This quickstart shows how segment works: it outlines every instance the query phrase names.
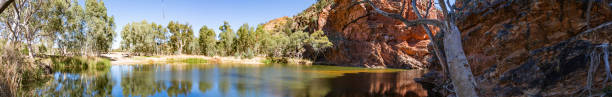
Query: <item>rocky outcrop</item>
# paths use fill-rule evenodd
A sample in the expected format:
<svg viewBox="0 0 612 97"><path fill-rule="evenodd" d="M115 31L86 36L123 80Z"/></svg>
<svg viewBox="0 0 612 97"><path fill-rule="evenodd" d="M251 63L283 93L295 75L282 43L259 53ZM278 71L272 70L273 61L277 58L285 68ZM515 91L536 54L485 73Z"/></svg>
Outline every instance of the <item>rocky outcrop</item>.
<svg viewBox="0 0 612 97"><path fill-rule="evenodd" d="M324 55L325 62L332 64L354 66L377 67L408 68L425 68L429 64L427 60L431 56L427 48L429 41L424 29L421 27L407 27L401 21L384 16L376 13L371 6L363 3L356 3L351 0L335 0L335 3L320 13L318 17L318 27L323 30L334 44L334 47L328 50ZM418 17L411 11L411 0L376 0L372 2L383 10L387 12L400 14L408 19L415 19ZM421 9L420 12L424 14L428 3L424 0L417 0L417 6ZM439 13L436 9L432 8L429 13L428 18L438 18ZM402 9L405 12L401 13Z"/></svg>
<svg viewBox="0 0 612 97"><path fill-rule="evenodd" d="M295 30L305 30L305 32L313 32L322 29L332 42L335 45L321 54L304 54L307 56L316 57L319 64L329 64L347 66L360 66L374 68L383 68L387 67L396 68L421 69L430 66L428 61L431 57L427 45L430 43L423 27L407 27L401 21L387 17L376 13L372 7L365 3L358 3L353 0L320 0L309 8L289 19L293 20L290 23ZM418 19L412 10L411 0L373 0L372 2L386 12L399 14L408 19ZM425 13L429 11L427 18L435 19L439 17L440 12L433 7L427 11L428 4L433 4L427 2L430 0L417 0L417 7L421 9L420 12ZM287 21L287 17L276 19L264 24L265 28L269 30L278 30L278 25L284 25L283 21ZM434 33L438 30L434 27Z"/></svg>
<svg viewBox="0 0 612 97"><path fill-rule="evenodd" d="M286 16L284 17L278 18L271 20L266 23L263 24L264 30L271 31L276 30L274 29L279 29L279 26L284 25L284 23L288 22L286 21L290 19L290 18Z"/></svg>
<svg viewBox="0 0 612 97"><path fill-rule="evenodd" d="M556 96L561 97L586 96L587 71L590 63L591 54L592 50L602 50L595 47L601 44L609 42L611 38L612 26L604 27L587 34L582 33L603 23L612 21L612 12L606 0L595 0L589 14L585 13L588 7L587 0L485 0L477 5L467 5L462 12L463 16L456 21L462 33L462 40L464 49L475 78L480 95L488 97L493 96ZM593 94L605 92L602 88L607 87L612 84L602 82L605 76L603 63L598 68L594 73L593 86Z"/></svg>

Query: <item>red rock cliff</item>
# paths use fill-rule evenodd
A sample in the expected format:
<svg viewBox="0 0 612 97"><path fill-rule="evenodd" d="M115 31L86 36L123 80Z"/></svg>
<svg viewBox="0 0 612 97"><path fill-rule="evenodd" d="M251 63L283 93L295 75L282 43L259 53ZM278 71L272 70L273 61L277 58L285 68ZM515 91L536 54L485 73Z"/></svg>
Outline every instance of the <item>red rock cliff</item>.
<svg viewBox="0 0 612 97"><path fill-rule="evenodd" d="M465 16L456 22L461 31L464 50L474 73L481 96L490 96L584 96L583 90L586 85L587 73L590 60L590 54L597 45L610 41L612 36L608 33L612 32L612 27L604 27L584 36L576 36L589 29L604 23L612 21L612 12L606 0L594 0L593 6L590 13L590 20L586 19L587 0L484 0L480 6L470 6L476 9L464 9ZM598 65L600 69L595 72L594 84L593 89L601 89L603 82L603 65ZM573 37L577 37L576 40L569 39Z"/></svg>
<svg viewBox="0 0 612 97"><path fill-rule="evenodd" d="M429 41L424 29L421 27L411 27L407 28L401 21L380 15L373 11L372 7L364 3L360 4L353 2L355 0L335 0L335 3L322 11L318 17L318 28L324 30L334 45L334 46L324 54L326 61L332 64L354 66L377 67L412 68L424 68L428 66L427 58L431 57L427 48ZM375 0L372 2L383 10L392 13L399 13L403 10L405 10L401 15L408 19L415 19L417 18L411 9L411 0ZM425 13L427 5L427 0L417 0L417 6L421 9L420 12ZM430 10L428 18L438 18L439 11L432 7Z"/></svg>

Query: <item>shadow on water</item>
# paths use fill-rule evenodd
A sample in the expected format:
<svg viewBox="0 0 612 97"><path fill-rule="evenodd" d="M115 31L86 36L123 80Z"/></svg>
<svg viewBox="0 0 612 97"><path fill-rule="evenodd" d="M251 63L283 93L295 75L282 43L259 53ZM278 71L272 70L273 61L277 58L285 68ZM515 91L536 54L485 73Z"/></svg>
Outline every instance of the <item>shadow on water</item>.
<svg viewBox="0 0 612 97"><path fill-rule="evenodd" d="M422 76L423 71L417 71L413 70L394 72L385 72L355 73L355 71L367 69L330 67L280 66L246 67L223 67L219 65L210 65L206 66L198 65L125 65L123 66L112 66L110 69L103 72L77 73L66 73L58 72L53 74L54 78L35 90L38 96L85 97L95 96L97 97L112 96L116 97L145 96L200 97L324 97L399 97L408 97L427 96L427 92L413 79ZM337 72L351 72L332 76L327 76L330 71Z"/></svg>
<svg viewBox="0 0 612 97"><path fill-rule="evenodd" d="M366 73L346 74L343 76L329 79L329 86L332 90L325 95L327 97L420 97L427 96L427 90L423 89L421 85L415 82L414 78L420 77L423 73L423 71L412 70L412 71L393 72L387 73Z"/></svg>

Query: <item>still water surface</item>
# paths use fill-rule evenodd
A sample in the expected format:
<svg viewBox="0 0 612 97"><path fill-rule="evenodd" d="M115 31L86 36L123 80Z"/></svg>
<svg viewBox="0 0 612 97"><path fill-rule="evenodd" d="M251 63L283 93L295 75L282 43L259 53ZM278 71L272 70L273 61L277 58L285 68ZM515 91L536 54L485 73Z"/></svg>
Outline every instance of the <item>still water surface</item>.
<svg viewBox="0 0 612 97"><path fill-rule="evenodd" d="M319 65L307 66L277 65L254 66L234 65L179 65L156 64L152 65L113 65L108 69L96 71L87 71L80 73L69 73L57 72L53 74L53 78L42 86L35 90L36 95L43 96L68 96L73 97L90 96L103 97L107 96L122 97L140 96L143 97L151 96L206 97L326 97L336 97L340 96L351 97L373 97L388 96L392 97L419 96L427 96L427 92L413 79L422 76L423 71L411 70L392 70L370 69L350 67L323 66Z"/></svg>

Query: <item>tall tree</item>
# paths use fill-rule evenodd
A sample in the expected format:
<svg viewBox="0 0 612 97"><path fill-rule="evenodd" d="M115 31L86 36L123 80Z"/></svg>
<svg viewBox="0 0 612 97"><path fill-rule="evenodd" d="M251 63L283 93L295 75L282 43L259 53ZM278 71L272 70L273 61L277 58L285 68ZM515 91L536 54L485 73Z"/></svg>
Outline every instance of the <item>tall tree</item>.
<svg viewBox="0 0 612 97"><path fill-rule="evenodd" d="M172 35L170 37L170 44L172 47L172 51L178 54L181 54L185 52L182 52L186 49L185 47L189 45L190 41L194 40L193 39L193 32L190 25L188 24L181 24L177 22L173 21L171 21L168 25L168 27L167 27L169 31Z"/></svg>
<svg viewBox="0 0 612 97"><path fill-rule="evenodd" d="M225 20L223 25L219 27L220 32L221 30L219 37L219 44L217 45L219 49L221 55L226 56L230 54L233 54L235 50L234 42L236 38L236 34L231 28L231 27L227 21L226 22Z"/></svg>
<svg viewBox="0 0 612 97"><path fill-rule="evenodd" d="M259 24L255 30L254 33L253 38L255 41L255 43L253 47L254 51L254 52L258 54L263 53L262 50L262 43L263 39L267 36L265 36L268 32L264 30L264 28L263 24Z"/></svg>
<svg viewBox="0 0 612 97"><path fill-rule="evenodd" d="M139 55L142 54L150 55L155 54L159 54L163 47L162 46L165 42L166 29L155 23L147 23L149 22L143 20L142 22L130 23L124 26L123 30L121 31L123 40L121 43L122 47L122 49Z"/></svg>
<svg viewBox="0 0 612 97"><path fill-rule="evenodd" d="M200 51L201 53L206 55L209 56L215 55L215 51L216 35L213 29L211 29L206 26L202 26L199 31L199 37L198 44L199 42Z"/></svg>
<svg viewBox="0 0 612 97"><path fill-rule="evenodd" d="M108 16L107 14L107 10L105 6L103 1L93 0L86 0L85 5L85 13L87 24L88 30L86 36L87 41L86 48L93 48L93 52L97 54L104 53L109 51L112 44L113 37L115 32L113 30L115 25L114 22L114 17Z"/></svg>
<svg viewBox="0 0 612 97"><path fill-rule="evenodd" d="M253 47L255 43L254 35L254 28L249 27L249 25L245 23L240 27L239 28L237 32L238 36L237 43L236 41L237 47L237 52L240 53L245 53L253 50Z"/></svg>
<svg viewBox="0 0 612 97"><path fill-rule="evenodd" d="M22 43L26 44L29 58L33 60L34 54L33 45L36 38L42 27L41 22L40 22L42 18L36 14L42 11L40 6L47 1L35 0L16 0L13 5L11 9L6 11L5 14L2 14L2 20L0 20L4 23L3 28L5 28L7 33L2 33L6 35L1 35L9 42L5 44L5 48L6 47L13 45L17 46L22 44Z"/></svg>
<svg viewBox="0 0 612 97"><path fill-rule="evenodd" d="M165 47L165 46L168 41L167 38L168 33L167 29L160 24L152 23L151 26L153 30L153 39L155 43L154 42L155 48L155 54L160 54L165 53L166 50L164 49L168 47Z"/></svg>

